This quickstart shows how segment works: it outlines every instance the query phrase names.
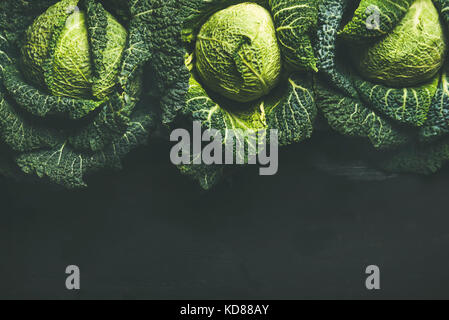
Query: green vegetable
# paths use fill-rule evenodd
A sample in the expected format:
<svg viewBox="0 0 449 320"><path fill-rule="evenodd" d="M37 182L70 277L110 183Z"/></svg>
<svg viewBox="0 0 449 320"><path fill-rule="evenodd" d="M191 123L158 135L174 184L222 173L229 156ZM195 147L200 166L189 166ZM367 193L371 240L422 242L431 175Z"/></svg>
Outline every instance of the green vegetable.
<svg viewBox="0 0 449 320"><path fill-rule="evenodd" d="M197 37L195 53L196 61L196 68L202 81L209 89L222 95L227 98L241 102L250 102L268 94L278 83L281 73L281 56L275 32L275 27L269 12L261 6L253 3L241 3L216 12L202 27Z"/></svg>
<svg viewBox="0 0 449 320"><path fill-rule="evenodd" d="M407 13L395 28L382 39L371 44L356 53L356 67L361 75L371 81L395 87L414 86L427 81L431 81L440 70L443 64L446 50L445 39L442 26L439 20L439 15L431 0L416 0L410 7Z"/></svg>
<svg viewBox="0 0 449 320"><path fill-rule="evenodd" d="M162 121L167 128L181 127L190 128L192 121L199 121L204 129L215 129L221 132L223 145L232 143L227 137L228 130L238 129L236 140L246 142L249 150L257 150L257 143L247 138L250 134L266 130L277 129L279 137L279 145L283 146L303 141L311 136L316 115L315 98L313 90L313 76L316 71L316 61L311 42L316 29L319 1L301 0L242 1L230 0L183 0L180 12L183 24L179 31L183 38L178 45L185 53L185 69L189 72L189 87L183 103L176 105L166 105L162 107ZM186 164L180 166L181 171L198 180L204 188L209 189L230 171L223 165L212 165ZM248 151L235 157L248 161Z"/></svg>
<svg viewBox="0 0 449 320"><path fill-rule="evenodd" d="M77 0L70 1L60 1L36 19L26 32L25 41L22 52L23 73L29 82L37 87L45 83L45 87L52 95L77 99L93 99L102 100L111 94L116 83L121 61L127 38L127 32L108 11L102 11L105 27L103 31L105 38L101 49L91 48L96 55L93 62L99 66L94 80L94 70L90 56L90 44L87 21L85 12L73 9L73 13L66 14L78 4Z"/></svg>
<svg viewBox="0 0 449 320"><path fill-rule="evenodd" d="M84 0L40 1L20 0L5 0L0 2L0 143L10 151L6 156L26 174L42 177L69 188L85 187L85 177L99 170L120 168L123 157L136 147L146 143L154 128L156 106L165 99L174 101L183 85L173 85L173 77L167 79L168 75L142 78L144 72L153 73L164 60L166 66L176 63L176 59L182 59L182 55L171 56L170 43L174 23L170 18L176 5L173 0L141 0L119 1L119 6L109 1ZM141 93L148 88L154 94L148 99Z"/></svg>
<svg viewBox="0 0 449 320"><path fill-rule="evenodd" d="M221 146L232 144L237 159L249 165L250 152L259 151L259 142L251 139L251 135L277 129L280 147L295 144L310 138L315 126L352 137L369 162L387 171L430 173L439 169L449 158L449 66L446 55L449 20L449 0L359 0L79 0L2 0L0 4L0 174L16 176L20 169L24 175L44 178L69 188L85 187L87 176L100 170L120 168L124 157L157 133L164 135L175 128L192 129L192 122L201 123L201 130L218 129L217 143ZM191 154L187 162L178 166L181 171L199 181L203 188L208 189L230 174L234 167L217 164L198 164L198 154ZM248 145L244 151L237 149L237 143Z"/></svg>
<svg viewBox="0 0 449 320"><path fill-rule="evenodd" d="M363 0L355 6L352 2L333 0L323 1L319 11L319 26L317 34L317 55L320 74L317 84L317 105L331 127L344 135L368 139L369 143L377 149L382 151L367 153L381 167L393 172L415 172L426 173L433 172L449 159L448 147L449 119L449 98L446 56L446 41L445 34L448 24L449 1L445 0L385 1Z"/></svg>

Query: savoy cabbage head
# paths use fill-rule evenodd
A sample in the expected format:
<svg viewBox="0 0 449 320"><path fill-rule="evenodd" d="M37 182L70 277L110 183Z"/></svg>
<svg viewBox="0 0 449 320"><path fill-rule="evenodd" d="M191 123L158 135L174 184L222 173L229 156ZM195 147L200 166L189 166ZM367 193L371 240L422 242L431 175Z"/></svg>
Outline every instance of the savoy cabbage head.
<svg viewBox="0 0 449 320"><path fill-rule="evenodd" d="M180 14L182 20L180 46L184 52L185 60L181 69L188 71L189 87L184 100L179 104L162 106L162 121L166 127L172 128L184 126L188 129L193 121L201 123L202 129L213 129L221 131L222 145L229 144L227 132L232 129L238 129L236 139L247 143L248 149L257 150L255 141L248 140L248 132L263 132L273 129L278 130L279 145L283 146L302 141L311 137L314 121L317 113L313 85L313 77L317 70L317 62L313 48L312 40L316 32L319 0L258 0L250 1L228 0L182 0ZM204 166L184 164L180 166L181 171L195 177L206 190L214 185L225 173L225 166L219 165ZM247 153L239 156L247 161Z"/></svg>
<svg viewBox="0 0 449 320"><path fill-rule="evenodd" d="M396 1L362 0L357 2L340 0L324 0L320 6L318 28L315 45L320 73L316 86L317 106L331 128L344 135L364 139L373 149L366 149L381 168L394 172L407 172L430 173L440 168L445 161L449 160L449 93L447 67L447 35L449 0L404 0Z"/></svg>
<svg viewBox="0 0 449 320"><path fill-rule="evenodd" d="M198 33L194 52L196 64L196 70L201 80L209 89L231 100L244 103L258 99L267 94L278 84L281 74L282 62L274 25L270 13L260 5L253 3L241 3L216 12L204 24Z"/></svg>
<svg viewBox="0 0 449 320"><path fill-rule="evenodd" d="M179 56L170 54L170 35L173 31L174 21L166 18L174 11L175 1L151 0L108 1L86 0L44 0L40 1L22 0L5 0L0 2L0 130L1 158L10 160L26 174L42 177L69 188L85 186L84 176L105 168L120 169L122 158L134 148L145 143L151 134L155 123L153 110L160 100L176 95L177 87L171 85L174 81L166 75L150 78L141 76L144 72L162 60L168 65ZM145 98L142 94L147 87L152 88L152 99Z"/></svg>

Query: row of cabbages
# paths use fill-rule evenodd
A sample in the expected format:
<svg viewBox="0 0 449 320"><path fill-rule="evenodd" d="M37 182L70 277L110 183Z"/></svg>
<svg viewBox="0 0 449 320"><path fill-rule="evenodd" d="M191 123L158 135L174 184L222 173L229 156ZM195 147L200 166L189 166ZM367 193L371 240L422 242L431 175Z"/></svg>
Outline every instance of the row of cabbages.
<svg viewBox="0 0 449 320"><path fill-rule="evenodd" d="M360 0L258 0L250 1L226 0L107 0L17 1L5 0L0 3L0 130L1 149L0 172L20 171L24 174L38 176L70 188L85 186L85 176L104 168L120 168L123 157L136 147L152 140L156 133L167 135L172 129L184 126L191 129L192 121L200 122L203 129L222 130L221 144L228 143L227 129L240 129L242 141L248 138L248 131L277 129L280 147L297 143L311 137L317 121L325 122L335 135L348 136L363 141L376 166L384 171L429 173L438 170L449 158L449 85L446 70L446 35L449 18L449 0ZM226 165L183 164L178 167L208 189L230 171Z"/></svg>

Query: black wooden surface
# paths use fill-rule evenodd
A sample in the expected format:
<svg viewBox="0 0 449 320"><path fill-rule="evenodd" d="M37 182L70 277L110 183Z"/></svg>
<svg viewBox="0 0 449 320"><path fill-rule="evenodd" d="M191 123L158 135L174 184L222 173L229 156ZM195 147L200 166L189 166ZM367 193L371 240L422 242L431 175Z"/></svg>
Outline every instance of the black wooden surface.
<svg viewBox="0 0 449 320"><path fill-rule="evenodd" d="M255 168L242 172L230 183L224 183L210 192L204 192L169 164L168 147L159 145L152 148L153 152L138 151L126 160L127 170L119 173L108 172L90 179L90 188L82 191L66 191L46 186L13 183L1 179L0 248L0 298L51 298L78 299L82 298L221 299L378 298L449 298L449 169L430 177L404 176L388 179L354 180L313 168L304 160L307 147L285 149L281 154L279 175L271 177L258 177ZM381 269L381 290L376 292L367 291L364 286L366 265L377 264ZM81 290L76 292L65 290L65 267L72 263L81 267Z"/></svg>

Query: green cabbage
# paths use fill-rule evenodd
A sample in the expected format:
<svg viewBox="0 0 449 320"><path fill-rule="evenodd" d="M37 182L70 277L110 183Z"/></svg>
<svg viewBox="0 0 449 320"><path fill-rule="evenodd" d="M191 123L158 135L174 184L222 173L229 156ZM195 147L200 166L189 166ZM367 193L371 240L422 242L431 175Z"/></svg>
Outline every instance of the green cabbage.
<svg viewBox="0 0 449 320"><path fill-rule="evenodd" d="M180 14L184 23L180 32L183 40L178 43L185 53L185 70L190 71L189 89L182 104L162 107L162 122L167 128L183 127L190 128L187 124L198 120L202 125L202 129L215 129L221 132L224 144L229 144L226 133L230 129L239 129L236 139L248 143L248 149L255 150L256 146L247 136L253 132L274 129L278 130L279 144L283 146L303 141L311 137L314 122L317 113L313 88L313 76L316 71L316 61L312 44L312 38L316 31L318 5L320 1L300 0L260 0L250 1L226 0L184 0L181 5ZM205 189L210 188L229 171L224 165L181 165L180 170L198 180ZM235 156L247 160L247 153Z"/></svg>
<svg viewBox="0 0 449 320"><path fill-rule="evenodd" d="M355 64L360 74L365 78L371 81L394 87L415 86L427 81L431 81L440 70L444 62L446 47L443 28L439 20L439 15L431 0L416 0L410 7L407 13L395 28L382 39L367 46L357 52Z"/></svg>
<svg viewBox="0 0 449 320"><path fill-rule="evenodd" d="M91 59L90 55L91 49L85 12L76 10L72 13L67 14L67 10L76 6L79 1L62 1L49 8L45 13L38 17L27 30L22 51L23 74L30 83L36 86L41 86L45 82L45 87L51 95L79 99L93 99L102 100L111 94L116 84L123 53L127 39L127 32L108 11L104 11L105 35L105 42L99 57L102 61L94 60L101 66L102 70L94 70ZM98 74L94 80L94 71Z"/></svg>
<svg viewBox="0 0 449 320"><path fill-rule="evenodd" d="M433 173L449 160L449 66L446 55L449 20L449 0L251 0L62 0L22 1L5 0L0 2L0 174L13 175L22 174L44 178L70 188L86 186L85 177L99 170L120 168L123 157L157 133L165 137L168 131L177 128L191 129L192 122L200 122L202 130L215 129L221 132L220 145L229 145L228 129L237 129L236 141L248 143L248 149L235 157L248 164L248 152L257 149L257 142L249 139L252 133L277 129L280 147L309 140L315 128L325 129L330 134L340 133L343 143L337 152L356 152L376 167L393 172ZM223 165L197 165L193 155L188 164L179 165L180 170L197 180L207 190L234 169ZM325 159L327 149L323 147L321 156ZM353 147L358 142L357 150L344 149Z"/></svg>
<svg viewBox="0 0 449 320"><path fill-rule="evenodd" d="M250 102L268 94L278 84L281 73L282 65L281 56L275 32L275 28L270 13L260 5L252 3L241 3L216 12L202 27L197 37L195 52L196 64L196 69L203 83L210 89L229 99L241 102Z"/></svg>
<svg viewBox="0 0 449 320"><path fill-rule="evenodd" d="M445 34L448 24L449 0L413 0L389 1L363 0L358 3L340 0L326 0L320 6L316 48L320 74L316 85L317 105L332 129L344 135L366 139L374 149L362 151L379 167L394 172L415 172L426 173L433 172L449 159L448 145L449 121L449 97L446 56L446 41Z"/></svg>
<svg viewBox="0 0 449 320"><path fill-rule="evenodd" d="M85 177L100 170L120 168L122 158L135 148L146 143L154 130L157 105L164 100L174 101L184 85L174 83L174 77L168 66L176 64L177 59L183 60L182 54L173 54L170 41L175 36L174 27L176 20L167 19L175 10L176 0L140 0L118 1L82 0L32 0L2 0L0 4L0 143L1 157L7 158L26 175L41 177L69 188L86 186ZM167 73L152 77L141 77L144 72L155 74L162 62ZM142 94L144 88L151 88L152 96L148 98Z"/></svg>

